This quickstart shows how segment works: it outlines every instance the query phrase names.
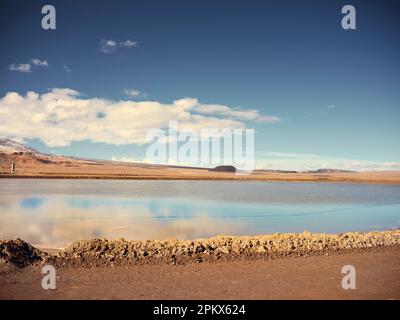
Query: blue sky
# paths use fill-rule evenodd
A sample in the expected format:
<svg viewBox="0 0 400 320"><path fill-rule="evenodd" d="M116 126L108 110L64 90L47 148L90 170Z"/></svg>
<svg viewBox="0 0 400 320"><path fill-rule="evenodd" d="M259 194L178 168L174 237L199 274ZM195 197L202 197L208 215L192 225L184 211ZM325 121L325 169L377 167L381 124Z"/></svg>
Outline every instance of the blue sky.
<svg viewBox="0 0 400 320"><path fill-rule="evenodd" d="M143 159L147 145L140 141L139 133L124 140L122 132L117 136L96 131L96 121L102 121L83 114L86 108L96 109L98 104L104 103L120 108L114 122L108 128L136 130L139 123L159 124L166 113L183 115L177 111L180 99L193 98L201 105L189 111L189 116L199 113L205 117L195 122L199 127L212 123L223 126L244 125L255 130L255 152L257 167L292 169L303 169L333 166L352 169L400 169L399 127L400 105L400 18L400 6L394 1L351 1L357 12L357 30L341 29L341 8L349 1L73 1L18 1L1 1L0 38L2 45L0 57L0 135L21 139L42 151L104 159ZM65 99L76 107L74 116L63 109L40 117L44 105L42 94L50 93L49 100ZM57 30L41 29L41 7L46 4L54 4L57 14ZM125 101L146 111L136 118L123 117ZM226 107L224 112L205 114L202 110L216 105ZM86 133L78 132L77 122L87 124ZM54 88L69 88L69 91L52 91ZM60 117L70 117L68 123L60 121ZM11 91L19 94L7 96ZM158 102L155 106L147 101Z"/></svg>

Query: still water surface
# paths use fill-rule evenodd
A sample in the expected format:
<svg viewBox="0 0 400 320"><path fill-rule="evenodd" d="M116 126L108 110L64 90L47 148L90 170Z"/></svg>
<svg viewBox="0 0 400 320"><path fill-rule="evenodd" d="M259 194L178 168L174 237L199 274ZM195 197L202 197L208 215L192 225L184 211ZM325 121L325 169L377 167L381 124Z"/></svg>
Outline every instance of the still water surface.
<svg viewBox="0 0 400 320"><path fill-rule="evenodd" d="M313 232L333 232L383 230L400 227L400 185L384 185L317 183L203 181L85 180L0 179L0 239L20 238L35 244L50 244L63 246L73 240L97 237L135 239L163 239L168 238L189 239L214 236L219 234L242 235L265 234L280 232L302 232L306 230Z"/></svg>

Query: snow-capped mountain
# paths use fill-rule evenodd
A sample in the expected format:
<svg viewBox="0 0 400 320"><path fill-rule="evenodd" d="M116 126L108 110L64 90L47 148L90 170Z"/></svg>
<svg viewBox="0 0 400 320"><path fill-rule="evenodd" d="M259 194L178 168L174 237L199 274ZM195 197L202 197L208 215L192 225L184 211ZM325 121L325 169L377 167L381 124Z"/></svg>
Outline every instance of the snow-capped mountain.
<svg viewBox="0 0 400 320"><path fill-rule="evenodd" d="M23 144L14 141L6 138L0 138L0 153L6 154L21 153L38 154L40 153L36 150Z"/></svg>

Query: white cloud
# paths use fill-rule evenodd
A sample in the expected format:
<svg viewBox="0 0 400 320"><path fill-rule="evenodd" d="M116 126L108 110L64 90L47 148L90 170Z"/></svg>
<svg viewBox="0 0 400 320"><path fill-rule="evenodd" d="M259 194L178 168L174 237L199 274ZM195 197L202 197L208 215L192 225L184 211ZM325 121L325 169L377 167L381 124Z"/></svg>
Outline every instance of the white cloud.
<svg viewBox="0 0 400 320"><path fill-rule="evenodd" d="M171 159L166 159L166 161L163 161L155 163L145 158L135 158L123 156L121 157L113 156L111 160L121 162L133 163L138 164L152 164L172 166L181 166L196 167L200 168L209 167L213 167L215 166L211 164L209 165L200 164L196 162L188 162L178 161Z"/></svg>
<svg viewBox="0 0 400 320"><path fill-rule="evenodd" d="M313 112L307 112L306 114L307 116L311 116L321 114L325 114L325 115L331 112L333 112L336 107L336 105L332 104L328 105L323 106L321 110Z"/></svg>
<svg viewBox="0 0 400 320"><path fill-rule="evenodd" d="M12 64L9 66L9 70L14 71L20 72L27 73L31 72L31 65L28 63L22 63L18 64Z"/></svg>
<svg viewBox="0 0 400 320"><path fill-rule="evenodd" d="M240 119L244 121L254 121L270 123L275 123L280 121L281 119L275 116L271 116L261 115L258 110L250 109L232 108L228 106L215 104L203 104L199 103L197 99L189 98L186 98L174 101L175 104L189 109L196 113L204 115L209 115L227 117L233 118Z"/></svg>
<svg viewBox="0 0 400 320"><path fill-rule="evenodd" d="M12 64L9 66L9 70L14 71L26 73L30 73L32 70L32 66L39 67L48 67L48 63L47 60L42 60L38 59L34 58L36 59L31 59L29 63Z"/></svg>
<svg viewBox="0 0 400 320"><path fill-rule="evenodd" d="M63 68L66 73L71 73L72 71L68 66L64 65Z"/></svg>
<svg viewBox="0 0 400 320"><path fill-rule="evenodd" d="M137 158L128 157L122 156L124 157L119 157L113 156L111 160L116 161L122 162L137 163L149 164L150 162L145 159Z"/></svg>
<svg viewBox="0 0 400 320"><path fill-rule="evenodd" d="M32 58L31 62L33 65L38 66L46 66L47 68L48 64L47 60L33 59Z"/></svg>
<svg viewBox="0 0 400 320"><path fill-rule="evenodd" d="M327 156L314 154L310 154L286 152L260 152L256 154L256 167L258 168L278 170L291 170L302 171L315 170L323 168L359 171L365 171L400 170L400 162L382 162L358 159L344 158Z"/></svg>
<svg viewBox="0 0 400 320"><path fill-rule="evenodd" d="M119 48L132 48L136 46L137 46L138 42L137 41L133 41L129 39L122 41L118 42L114 40L110 39L107 40L103 39L100 42L100 51L104 53L110 53L114 52Z"/></svg>
<svg viewBox="0 0 400 320"><path fill-rule="evenodd" d="M279 122L281 119L275 116L265 116L260 114L258 110L250 109L245 110L238 108L231 108L227 106L221 105L203 105L196 102L196 106L194 106L194 110L199 113L204 114L211 114L224 116L228 116L236 118L246 119L246 120L263 122L272 123Z"/></svg>
<svg viewBox="0 0 400 320"><path fill-rule="evenodd" d="M104 40L103 38L100 42L100 51L104 53L109 53L114 52L117 48L117 43L113 40Z"/></svg>
<svg viewBox="0 0 400 320"><path fill-rule="evenodd" d="M82 98L79 92L66 88L62 89L56 88L45 94L40 94L30 91L24 96L16 92L9 92L0 99L0 136L23 139L30 138L38 138L50 147L66 146L75 141L87 140L117 145L130 144L145 144L148 130L159 128L168 128L169 121L178 121L179 130L194 130L199 131L204 128L233 129L246 127L246 121L264 119L269 117L261 115L255 110L238 109L225 106L213 113L207 104L202 104L196 99L188 98L177 100L172 103L163 103L155 101L137 101L127 100L117 101L98 98Z"/></svg>
<svg viewBox="0 0 400 320"><path fill-rule="evenodd" d="M141 92L139 90L131 89L125 89L124 92L128 97L132 98L140 96Z"/></svg>
<svg viewBox="0 0 400 320"><path fill-rule="evenodd" d="M133 41L129 39L128 39L124 41L122 41L120 42L120 46L123 47L128 48L135 47L138 43L137 41Z"/></svg>

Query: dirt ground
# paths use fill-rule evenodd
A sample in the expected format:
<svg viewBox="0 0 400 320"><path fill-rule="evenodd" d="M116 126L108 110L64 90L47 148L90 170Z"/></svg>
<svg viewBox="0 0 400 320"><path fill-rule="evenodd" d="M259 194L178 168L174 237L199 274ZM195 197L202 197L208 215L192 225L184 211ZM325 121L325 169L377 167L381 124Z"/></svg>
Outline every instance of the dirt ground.
<svg viewBox="0 0 400 320"><path fill-rule="evenodd" d="M284 258L272 260L238 261L232 262L194 263L183 265L138 265L107 267L76 268L68 267L57 269L56 290L44 290L41 286L42 275L40 267L29 267L9 272L0 272L0 299L400 299L400 248L374 248L366 251L318 256ZM341 283L344 276L341 272L343 266L351 264L356 270L356 289L342 290Z"/></svg>

